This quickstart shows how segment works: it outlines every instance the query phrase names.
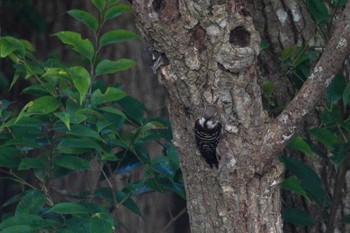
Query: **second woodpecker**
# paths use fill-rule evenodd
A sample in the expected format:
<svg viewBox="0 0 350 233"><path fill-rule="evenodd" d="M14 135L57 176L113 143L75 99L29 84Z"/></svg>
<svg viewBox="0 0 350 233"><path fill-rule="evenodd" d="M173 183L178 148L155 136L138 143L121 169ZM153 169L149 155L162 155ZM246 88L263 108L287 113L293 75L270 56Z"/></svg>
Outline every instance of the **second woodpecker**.
<svg viewBox="0 0 350 233"><path fill-rule="evenodd" d="M215 105L208 105L205 109L202 117L198 118L195 123L194 131L195 135L196 145L199 150L201 155L206 161L210 166L212 168L214 164L218 169L218 159L216 153L216 148L220 139L222 128L222 124L218 121L213 120L217 114L217 109Z"/></svg>

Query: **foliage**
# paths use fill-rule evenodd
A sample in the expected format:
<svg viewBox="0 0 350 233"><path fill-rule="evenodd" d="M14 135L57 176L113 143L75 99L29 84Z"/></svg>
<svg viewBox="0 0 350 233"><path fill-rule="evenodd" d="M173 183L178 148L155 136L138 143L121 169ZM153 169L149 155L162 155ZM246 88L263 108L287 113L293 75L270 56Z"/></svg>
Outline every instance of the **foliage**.
<svg viewBox="0 0 350 233"><path fill-rule="evenodd" d="M135 33L121 29L101 33L105 23L131 10L129 6L113 0L91 0L100 13L97 17L83 10L71 10L67 13L89 28L94 36L92 40L72 31L62 31L54 34L59 40L82 57L81 65L71 66L62 64L58 61L38 61L33 54L34 48L29 42L9 36L0 37L0 58L10 60L13 64L15 72L11 87L21 78L32 81L32 85L24 89L23 93L31 94L34 98L16 112L15 103L4 99L0 100L0 170L3 179L7 179L17 183L21 191L11 199L7 200L4 206L17 204L15 211L4 216L0 226L0 232L37 232L41 230L60 232L112 232L117 228L111 212L122 205L138 215L143 215L132 197L153 191L172 191L185 198L184 189L177 153L173 146L166 141L172 140L170 124L162 119L145 117L144 105L129 95L119 86L106 86L98 78L103 75L115 73L132 67L137 63L129 59L110 60L101 58L99 52L102 47L134 39L138 37ZM86 190L73 194L67 194L54 188L53 182L75 172L91 170L93 166L98 170L99 183L90 193ZM131 173L140 166L144 166L144 178L134 183L128 183L123 187L118 189L114 180L115 175ZM164 147L164 156L152 160L146 148L147 142L158 141ZM50 196L54 191L66 195L63 201L57 202ZM72 196L83 201L77 202L69 201Z"/></svg>
<svg viewBox="0 0 350 233"><path fill-rule="evenodd" d="M349 157L350 145L349 141L350 137L350 118L347 114L349 110L349 96L348 91L350 87L350 83L345 83L344 77L339 74L333 80L326 92L327 105L321 116L322 122L320 126L309 130L308 134L312 140L298 136L294 136L288 148L301 152L314 159L316 159L312 157L315 153L326 164L333 167L336 175L334 179L338 186L343 182L349 161ZM327 214L326 208L334 204L333 199L339 198L334 190L338 188L343 188L335 185L332 189L322 184L321 179L312 168L303 162L290 157L283 157L282 160L288 172L289 176L282 182L282 187L288 190L303 196L307 201L316 203L319 208ZM285 220L292 223L296 223L295 215L286 215ZM298 224L310 226L312 221L308 221L308 223L300 223ZM309 219L312 217L306 212L304 214ZM327 196L329 193L333 193L332 197Z"/></svg>
<svg viewBox="0 0 350 233"><path fill-rule="evenodd" d="M348 116L349 108L350 84L341 74L337 74L327 88L325 95L326 104L324 110L321 114L321 125L308 131L306 136L295 135L290 142L288 148L292 151L291 156L281 156L280 160L282 161L286 169L286 177L282 184L282 188L288 191L300 196L310 205L316 205L323 216L329 216L334 215L340 207L338 206L339 200L343 198L338 190L342 189L345 181L345 176L347 167L350 161L349 155L350 147L350 117ZM307 78L311 68L317 60L321 53L320 44L327 42L332 26L332 18L339 7L344 6L347 1L333 1L330 5L326 1L312 0L306 0L305 6L315 24L317 31L315 37L315 41L321 41L321 43L310 43L307 45L296 45L284 50L281 57L281 65L284 70L286 75L293 83L296 89L299 89ZM313 227L316 223L312 214L307 211L300 208L292 207L286 207L282 213L282 217L285 222L295 225L307 227ZM268 104L272 113L279 113L284 107L279 105L274 98L275 87L273 82L268 81L263 84L264 99ZM334 180L334 187L323 183L319 175L319 171L312 167L306 162L308 160L314 161L318 160L334 171L327 175L326 181ZM334 218L330 217L327 224L327 232L334 232ZM306 161L298 160L296 151L303 154L307 158ZM343 223L349 223L349 213L345 213Z"/></svg>

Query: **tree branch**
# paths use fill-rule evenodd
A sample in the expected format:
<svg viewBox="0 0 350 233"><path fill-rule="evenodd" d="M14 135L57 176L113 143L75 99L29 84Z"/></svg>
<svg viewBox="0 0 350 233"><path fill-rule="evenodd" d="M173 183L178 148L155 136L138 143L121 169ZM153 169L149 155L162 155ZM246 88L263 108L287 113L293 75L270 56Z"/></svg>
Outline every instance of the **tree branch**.
<svg viewBox="0 0 350 233"><path fill-rule="evenodd" d="M341 16L337 22L335 30L322 55L306 81L298 93L281 114L269 125L262 141L261 154L265 158L260 158L265 161L269 161L284 148L294 133L296 129L302 122L305 117L315 106L324 93L333 78L341 68L344 61L350 52L350 0L346 6Z"/></svg>

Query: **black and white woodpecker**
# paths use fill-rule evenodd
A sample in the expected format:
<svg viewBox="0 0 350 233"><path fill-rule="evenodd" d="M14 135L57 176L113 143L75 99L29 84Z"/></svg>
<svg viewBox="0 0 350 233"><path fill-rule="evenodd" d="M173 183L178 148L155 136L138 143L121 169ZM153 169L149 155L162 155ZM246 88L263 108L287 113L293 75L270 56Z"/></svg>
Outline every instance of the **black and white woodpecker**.
<svg viewBox="0 0 350 233"><path fill-rule="evenodd" d="M195 125L194 131L195 135L196 145L201 155L206 161L210 166L212 168L214 164L218 169L218 159L216 153L216 148L220 139L222 128L222 124L218 121L213 120L217 114L217 109L215 105L208 105L204 110L203 116L196 120Z"/></svg>

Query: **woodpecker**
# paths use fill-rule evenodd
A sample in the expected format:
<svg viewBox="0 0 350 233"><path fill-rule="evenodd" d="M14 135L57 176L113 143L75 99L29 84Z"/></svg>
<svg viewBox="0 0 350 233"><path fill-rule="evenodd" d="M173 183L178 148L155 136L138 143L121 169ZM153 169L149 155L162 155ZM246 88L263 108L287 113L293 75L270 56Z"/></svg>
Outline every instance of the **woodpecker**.
<svg viewBox="0 0 350 233"><path fill-rule="evenodd" d="M202 117L198 118L195 122L194 132L195 134L196 145L199 150L201 155L206 161L212 169L214 164L218 169L218 161L216 153L216 148L220 139L220 135L222 130L222 125L219 121L215 121L214 118L217 114L217 109L215 105L208 105L205 109Z"/></svg>

